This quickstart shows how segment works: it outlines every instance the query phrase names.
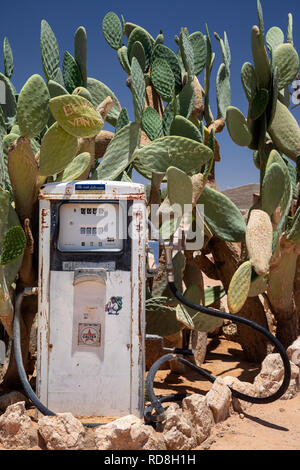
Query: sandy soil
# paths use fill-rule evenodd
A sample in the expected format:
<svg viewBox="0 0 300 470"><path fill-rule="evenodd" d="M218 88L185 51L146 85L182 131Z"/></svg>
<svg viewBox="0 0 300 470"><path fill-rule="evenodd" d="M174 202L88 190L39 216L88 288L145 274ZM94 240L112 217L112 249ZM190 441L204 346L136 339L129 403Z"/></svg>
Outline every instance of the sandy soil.
<svg viewBox="0 0 300 470"><path fill-rule="evenodd" d="M266 405L250 405L243 414L235 413L226 421L215 426L213 433L198 449L225 450L300 450L300 394L292 400L282 400ZM244 381L252 382L260 369L260 365L248 363L243 360L243 355L239 345L228 341L222 338L215 340L210 340L204 368L215 376L234 376ZM155 390L158 395L179 392L199 393L204 394L211 388L211 384L196 373L187 371L185 375L179 375L167 370L158 372L156 377Z"/></svg>

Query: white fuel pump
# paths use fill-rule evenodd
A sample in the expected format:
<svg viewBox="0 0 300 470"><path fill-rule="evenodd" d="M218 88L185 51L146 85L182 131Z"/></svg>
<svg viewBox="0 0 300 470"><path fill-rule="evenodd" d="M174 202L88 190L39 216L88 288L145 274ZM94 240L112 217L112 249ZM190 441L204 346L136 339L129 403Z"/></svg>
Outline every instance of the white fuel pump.
<svg viewBox="0 0 300 470"><path fill-rule="evenodd" d="M37 395L45 405L56 412L70 411L76 416L122 416L128 414L142 415L144 407L144 334L146 230L147 231L144 186L139 184L118 182L82 181L75 182L47 184L41 188L40 199L39 290L37 385Z"/></svg>

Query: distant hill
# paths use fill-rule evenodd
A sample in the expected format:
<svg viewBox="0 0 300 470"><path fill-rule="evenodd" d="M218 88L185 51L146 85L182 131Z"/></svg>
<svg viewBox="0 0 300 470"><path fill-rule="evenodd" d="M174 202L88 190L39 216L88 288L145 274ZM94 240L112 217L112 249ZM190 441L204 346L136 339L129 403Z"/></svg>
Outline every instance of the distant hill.
<svg viewBox="0 0 300 470"><path fill-rule="evenodd" d="M256 183L245 185L224 190L221 192L231 199L234 204L240 209L242 213L246 213L253 204L253 193L259 193L260 185Z"/></svg>

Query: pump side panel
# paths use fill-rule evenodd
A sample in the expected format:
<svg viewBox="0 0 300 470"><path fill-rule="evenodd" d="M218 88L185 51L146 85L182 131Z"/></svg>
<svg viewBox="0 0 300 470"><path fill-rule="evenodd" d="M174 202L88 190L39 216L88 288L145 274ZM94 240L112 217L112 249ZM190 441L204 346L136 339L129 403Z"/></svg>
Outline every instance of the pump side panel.
<svg viewBox="0 0 300 470"><path fill-rule="evenodd" d="M80 286L74 286L74 272L50 272L50 315L48 401L48 407L57 412L71 411L74 415L97 416L121 416L128 413L130 409L131 385L131 366L130 361L131 339L131 288L130 272L115 272L107 273L107 279L102 286L93 281L86 282L79 292L79 297L86 298L79 306L76 300L76 289ZM112 297L121 297L122 306L119 311L110 313Z"/></svg>

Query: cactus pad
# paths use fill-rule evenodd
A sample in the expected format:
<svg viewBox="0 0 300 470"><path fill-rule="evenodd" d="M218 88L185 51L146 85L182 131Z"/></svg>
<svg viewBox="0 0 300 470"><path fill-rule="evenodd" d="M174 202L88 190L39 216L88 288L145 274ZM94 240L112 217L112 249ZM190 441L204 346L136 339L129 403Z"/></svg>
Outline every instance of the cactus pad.
<svg viewBox="0 0 300 470"><path fill-rule="evenodd" d="M175 135L185 137L196 141L200 143L202 143L202 137L200 132L198 128L189 120L182 116L178 115L173 120L170 129L170 135Z"/></svg>
<svg viewBox="0 0 300 470"><path fill-rule="evenodd" d="M91 155L87 152L83 152L75 157L64 170L60 181L71 181L88 179L89 171L91 167Z"/></svg>
<svg viewBox="0 0 300 470"><path fill-rule="evenodd" d="M223 194L206 185L197 203L204 205L205 222L213 233L218 237L226 241L237 242L244 240L246 229L246 224L239 210L229 198Z"/></svg>
<svg viewBox="0 0 300 470"><path fill-rule="evenodd" d="M175 81L175 91L177 95L182 89L182 79L181 70L178 59L175 53L170 49L166 46L161 44L157 44L153 50L151 59L152 63L158 58L164 59L170 67L174 75Z"/></svg>
<svg viewBox="0 0 300 470"><path fill-rule="evenodd" d="M252 137L246 120L244 116L240 110L235 107L231 106L227 108L226 117L227 128L230 135L232 139L237 145L242 146L247 146L251 143Z"/></svg>
<svg viewBox="0 0 300 470"><path fill-rule="evenodd" d="M126 108L122 108L121 113L120 111L119 117L117 121L115 131L117 133L119 131L128 124L129 124L129 119L128 112Z"/></svg>
<svg viewBox="0 0 300 470"><path fill-rule="evenodd" d="M277 103L275 115L271 125L268 131L277 149L284 154L294 160L295 160L298 155L300 155L300 131L299 126L297 121L287 107L282 103L278 99Z"/></svg>
<svg viewBox="0 0 300 470"><path fill-rule="evenodd" d="M116 104L112 108L108 113L106 120L111 125L115 126L121 109L120 103L114 93L103 83L93 78L88 77L87 82L87 88L91 95L93 100L93 104L96 108L102 102L109 96L113 98Z"/></svg>
<svg viewBox="0 0 300 470"><path fill-rule="evenodd" d="M117 50L121 47L122 43L123 28L120 20L118 16L113 12L108 12L105 16L102 23L102 30L106 41L112 48Z"/></svg>
<svg viewBox="0 0 300 470"><path fill-rule="evenodd" d="M47 81L51 80L56 80L60 62L59 48L57 42L56 38L50 26L46 20L42 20L41 25L41 34L40 41L42 61L45 77Z"/></svg>
<svg viewBox="0 0 300 470"><path fill-rule="evenodd" d="M81 26L75 31L74 42L74 53L76 62L80 70L82 79L83 80L83 84L86 88L87 82L87 69L86 65L87 61L87 36L85 28Z"/></svg>
<svg viewBox="0 0 300 470"><path fill-rule="evenodd" d="M150 140L154 140L159 138L162 137L162 122L159 114L155 109L151 107L147 107L144 111L143 113L142 120L142 128L146 133Z"/></svg>
<svg viewBox="0 0 300 470"><path fill-rule="evenodd" d="M246 95L249 102L252 102L256 94L257 90L257 81L254 68L253 67L251 63L247 62L242 66L241 74L241 78L243 87Z"/></svg>
<svg viewBox="0 0 300 470"><path fill-rule="evenodd" d="M62 67L63 67L63 75L65 86L69 93L72 93L73 91L76 87L80 87L83 83L83 82L80 70L78 65L73 56L67 51L66 51L64 55Z"/></svg>
<svg viewBox="0 0 300 470"><path fill-rule="evenodd" d="M235 273L232 278L228 289L227 298L229 311L234 314L239 312L242 308L246 301L249 293L251 282L252 267L250 261L246 261L239 267Z"/></svg>
<svg viewBox="0 0 300 470"><path fill-rule="evenodd" d="M74 95L63 95L50 100L49 104L52 114L60 126L67 132L73 136L87 138L93 137L98 134L103 127L104 123L100 114L96 111L91 103L83 97Z"/></svg>
<svg viewBox="0 0 300 470"><path fill-rule="evenodd" d="M194 73L195 75L199 75L202 71L204 68L206 64L207 54L207 50L206 43L204 35L200 32L196 32L194 33L193 33L189 36L189 40L193 50L194 62Z"/></svg>
<svg viewBox="0 0 300 470"><path fill-rule="evenodd" d="M2 246L2 250L0 260L0 265L5 265L10 263L23 254L26 244L26 236L23 229L19 226L14 226L9 228L4 237Z"/></svg>
<svg viewBox="0 0 300 470"><path fill-rule="evenodd" d="M19 96L17 108L17 117L20 130L22 136L30 138L34 137L40 134L46 125L50 116L48 102L49 104L50 95L47 87L41 76L37 75L33 75L28 80L23 87Z"/></svg>
<svg viewBox="0 0 300 470"><path fill-rule="evenodd" d="M40 152L39 174L43 176L48 176L53 175L62 171L66 168L76 155L78 143L76 137L68 133L56 123L51 126L43 137Z"/></svg>
<svg viewBox="0 0 300 470"><path fill-rule="evenodd" d="M172 101L174 96L175 88L175 78L171 68L165 60L160 58L156 58L152 64L151 68L151 72L150 74L153 85L158 94L162 97L162 99L168 102Z"/></svg>
<svg viewBox="0 0 300 470"><path fill-rule="evenodd" d="M12 76L14 68L13 57L13 55L11 47L9 41L7 37L4 38L3 47L4 64L5 70L5 74L8 79Z"/></svg>
<svg viewBox="0 0 300 470"><path fill-rule="evenodd" d="M271 217L276 208L280 205L280 203L284 194L285 186L285 174L281 166L277 163L272 163L267 169L263 180L262 189L262 210L266 212Z"/></svg>
<svg viewBox="0 0 300 470"><path fill-rule="evenodd" d="M280 28L278 27L273 27L268 30L266 37L266 41L268 49L270 52L275 51L275 49L279 46L284 43L284 34Z"/></svg>
<svg viewBox="0 0 300 470"><path fill-rule="evenodd" d="M146 146L136 150L135 156L139 160L133 164L138 163L141 172L145 177L151 179L152 175L152 171L159 173L165 174L168 168L171 166L178 168L189 174L200 171L201 166L213 157L213 153L207 146L183 137L173 136L168 136L156 140Z"/></svg>
<svg viewBox="0 0 300 470"><path fill-rule="evenodd" d="M132 58L132 49L134 45L135 42L137 41L141 43L144 49L145 55L145 70L147 71L149 67L151 59L152 49L152 43L150 37L150 35L143 29L139 27L135 27L131 33L129 37L127 49L129 59L131 56Z"/></svg>
<svg viewBox="0 0 300 470"><path fill-rule="evenodd" d="M259 118L265 111L268 105L269 99L269 94L268 90L264 89L259 89L261 90L258 90L253 100L249 115L250 119L255 120Z"/></svg>
<svg viewBox="0 0 300 470"><path fill-rule="evenodd" d="M167 189L168 193L168 197L171 205L176 204L180 204L183 213L185 205L192 205L192 200L193 188L191 179L185 172L174 167L169 167L167 171L167 180L168 184Z"/></svg>
<svg viewBox="0 0 300 470"><path fill-rule="evenodd" d="M246 244L249 257L252 265L258 275L265 275L269 270L269 265L272 254L273 230L272 224L269 215L265 212L261 210L252 210L248 222L246 232Z"/></svg>
<svg viewBox="0 0 300 470"><path fill-rule="evenodd" d="M292 44L287 43L279 45L273 52L273 58L274 64L278 67L279 81L278 86L280 90L290 85L297 75L299 70L299 57L297 52Z"/></svg>
<svg viewBox="0 0 300 470"><path fill-rule="evenodd" d="M143 71L136 57L133 56L131 66L131 89L133 97L134 106L135 114L135 118L136 122L140 122L142 118L145 102L145 83Z"/></svg>

